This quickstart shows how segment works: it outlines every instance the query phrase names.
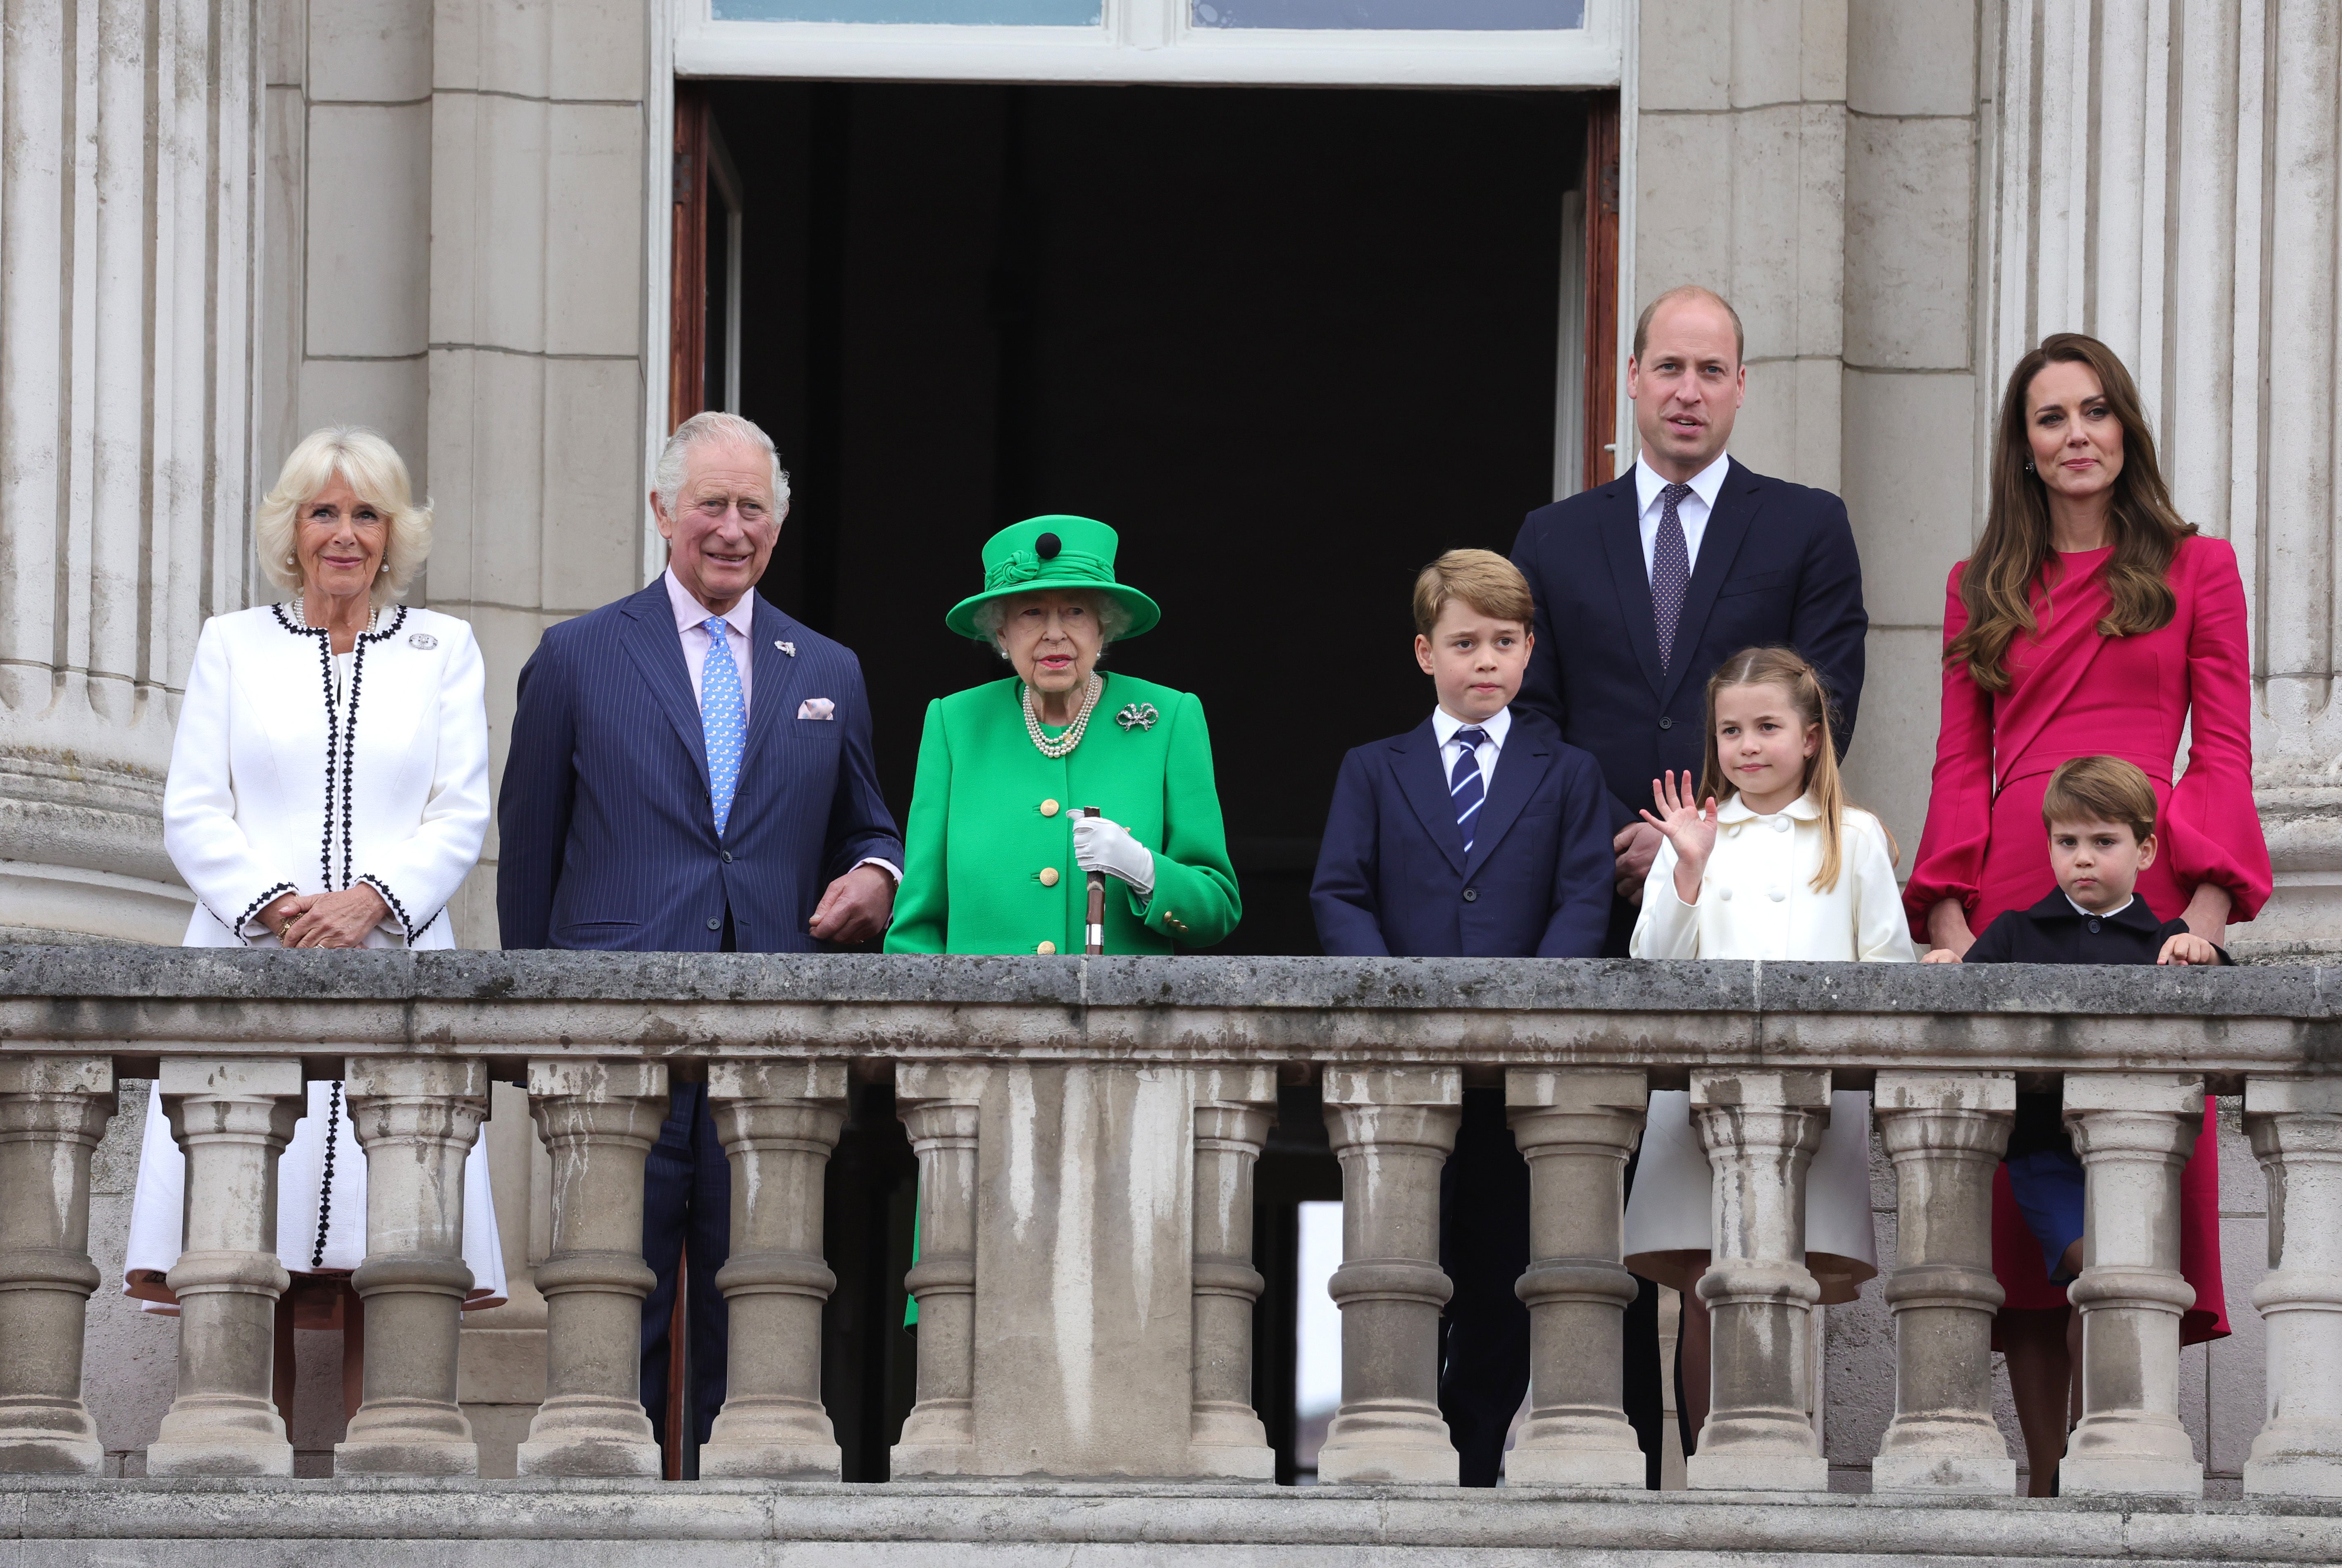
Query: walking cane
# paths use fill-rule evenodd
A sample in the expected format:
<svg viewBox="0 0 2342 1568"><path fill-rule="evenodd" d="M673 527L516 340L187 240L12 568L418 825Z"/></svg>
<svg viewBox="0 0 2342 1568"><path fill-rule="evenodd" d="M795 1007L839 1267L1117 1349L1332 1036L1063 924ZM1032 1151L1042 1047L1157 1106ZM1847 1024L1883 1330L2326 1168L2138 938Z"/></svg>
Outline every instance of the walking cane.
<svg viewBox="0 0 2342 1568"><path fill-rule="evenodd" d="M1087 904L1086 908L1086 954L1103 955L1103 923L1106 892L1104 873L1094 869L1086 874ZM1101 815L1099 808L1078 808L1081 815L1093 818Z"/></svg>

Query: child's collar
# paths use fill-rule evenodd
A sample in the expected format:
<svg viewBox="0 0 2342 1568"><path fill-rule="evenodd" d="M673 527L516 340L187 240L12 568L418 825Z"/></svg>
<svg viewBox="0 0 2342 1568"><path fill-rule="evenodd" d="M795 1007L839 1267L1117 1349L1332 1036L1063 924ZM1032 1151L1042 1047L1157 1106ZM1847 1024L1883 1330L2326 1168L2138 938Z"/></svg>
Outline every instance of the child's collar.
<svg viewBox="0 0 2342 1568"><path fill-rule="evenodd" d="M1748 806L1744 797L1736 793L1719 805L1717 819L1719 825L1756 820L1760 814ZM1822 814L1809 794L1803 794L1779 813L1767 814L1785 814L1797 821L1818 821Z"/></svg>

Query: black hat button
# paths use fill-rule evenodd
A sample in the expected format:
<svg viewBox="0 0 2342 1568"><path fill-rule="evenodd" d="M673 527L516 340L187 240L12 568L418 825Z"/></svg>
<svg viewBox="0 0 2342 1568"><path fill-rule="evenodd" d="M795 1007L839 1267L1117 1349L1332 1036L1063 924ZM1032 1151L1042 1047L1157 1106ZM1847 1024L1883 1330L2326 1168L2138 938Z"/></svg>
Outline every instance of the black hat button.
<svg viewBox="0 0 2342 1568"><path fill-rule="evenodd" d="M1062 542L1055 533L1042 533L1036 541L1036 553L1039 559L1046 561L1055 559L1062 551Z"/></svg>

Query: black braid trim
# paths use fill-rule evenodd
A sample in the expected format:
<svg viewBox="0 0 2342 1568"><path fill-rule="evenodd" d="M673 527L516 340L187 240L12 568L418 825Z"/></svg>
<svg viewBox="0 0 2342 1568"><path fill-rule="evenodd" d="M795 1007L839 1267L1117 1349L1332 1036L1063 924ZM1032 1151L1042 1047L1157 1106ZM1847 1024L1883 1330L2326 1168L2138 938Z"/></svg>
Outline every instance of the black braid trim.
<svg viewBox="0 0 2342 1568"><path fill-rule="evenodd" d="M385 883L369 872L356 876L350 885L364 884L375 889L385 900L390 911L399 922L409 945L437 918L436 913L419 928L414 924L401 902Z"/></svg>
<svg viewBox="0 0 2342 1568"><path fill-rule="evenodd" d="M203 906L218 920L242 943L248 945L251 939L245 934L245 927L263 909L285 894L297 894L298 890L293 884L281 882L265 890L248 904L243 913L232 922L221 916L206 904Z"/></svg>
<svg viewBox="0 0 2342 1568"><path fill-rule="evenodd" d="M325 1133L318 1217L311 1261L311 1270L321 1269L329 1230L338 1128L341 1118L343 1082L335 1080L330 1088L328 1122Z"/></svg>
<svg viewBox="0 0 2342 1568"><path fill-rule="evenodd" d="M408 611L399 605L387 625L378 632L361 633L355 642L346 714L344 719L340 774L341 865L339 886L345 889L352 885L352 824L354 804L355 735L361 688L367 647L393 636L403 625ZM335 782L329 772L328 780L329 796Z"/></svg>

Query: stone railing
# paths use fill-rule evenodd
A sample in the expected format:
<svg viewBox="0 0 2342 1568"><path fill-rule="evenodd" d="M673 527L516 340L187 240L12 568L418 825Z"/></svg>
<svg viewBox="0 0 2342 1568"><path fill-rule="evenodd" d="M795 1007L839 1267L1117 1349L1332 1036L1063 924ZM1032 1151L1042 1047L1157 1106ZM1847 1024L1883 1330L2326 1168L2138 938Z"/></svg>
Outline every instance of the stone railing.
<svg viewBox="0 0 2342 1568"><path fill-rule="evenodd" d="M1872 1474L1879 1493L2008 1494L2015 1467L1990 1411L1988 1193L2018 1088L2058 1080L2088 1174L2084 1419L2060 1474L2064 1494L2201 1495L2204 1477L2177 1414L2178 1180L2208 1093L2237 1094L2268 1184L2272 1271L2252 1294L2267 1324L2268 1416L2244 1475L2257 1497L2342 1497L2342 970L2195 971L1450 961L941 959L471 954L286 954L0 948L0 1471L94 1475L100 1452L80 1397L90 1155L113 1109L115 1074L153 1076L187 1157L188 1248L169 1277L183 1303L177 1396L145 1463L148 1476L287 1476L293 1456L270 1393L273 1307L287 1279L273 1254L275 1170L309 1077L340 1076L369 1172L365 1399L335 1455L341 1473L451 1476L477 1470L456 1387L464 1162L495 1080L525 1083L553 1169L552 1253L535 1276L550 1306L547 1396L519 1453L525 1476L654 1477L657 1460L637 1391L642 1173L674 1069L704 1076L734 1172L730 1392L700 1461L704 1476L835 1479L839 1457L821 1401L822 1181L852 1074L889 1075L920 1166L917 1400L892 1456L894 1476L1267 1479L1272 1459L1251 1404L1252 1174L1284 1083L1316 1078L1344 1179L1343 1398L1319 1462L1326 1482L1454 1483L1457 1463L1435 1402L1438 1178L1467 1083L1501 1085L1532 1179L1533 1409L1508 1465L1512 1486L1639 1487L1644 1464L1620 1409L1621 1180L1652 1087L1686 1086L1716 1171L1713 1408L1687 1477L1697 1491L1820 1492L1827 1477L1807 1411L1812 1279L1802 1264L1803 1185L1834 1087L1868 1087L1899 1185L1898 1263L1884 1283L1896 1323L1897 1404Z"/></svg>

